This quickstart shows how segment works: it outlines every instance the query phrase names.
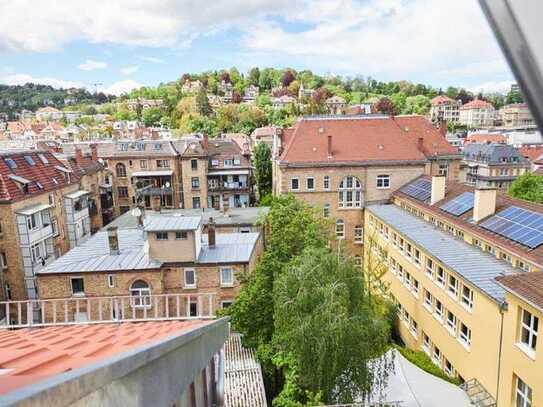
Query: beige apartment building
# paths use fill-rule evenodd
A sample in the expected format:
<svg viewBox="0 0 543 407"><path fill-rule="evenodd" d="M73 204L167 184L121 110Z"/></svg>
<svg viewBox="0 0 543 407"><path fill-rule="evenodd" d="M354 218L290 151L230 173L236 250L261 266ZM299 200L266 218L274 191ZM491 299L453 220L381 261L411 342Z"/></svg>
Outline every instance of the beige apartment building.
<svg viewBox="0 0 543 407"><path fill-rule="evenodd" d="M462 101L452 99L444 95L438 95L431 100L430 115L430 120L435 123L437 122L458 123L460 114L460 108L462 105Z"/></svg>
<svg viewBox="0 0 543 407"><path fill-rule="evenodd" d="M440 174L457 180L461 155L446 140L443 134L422 116L360 116L356 117L330 118L311 117L299 119L292 128L284 130L282 134L282 152L274 162L273 172L274 194L290 193L321 210L324 216L333 220L336 226L336 234L340 242L352 255L362 256L364 239L364 208L371 203L387 201L396 189L422 174Z"/></svg>
<svg viewBox="0 0 543 407"><path fill-rule="evenodd" d="M535 405L540 398L540 367L536 362L538 325L539 309L533 307L533 298L517 291L523 279L540 278L543 267L543 233L537 225L543 224L543 207L511 198L493 189L474 188L446 180L442 177L421 177L405 185L392 195L392 204L376 204L366 208L366 262L378 258L387 266L383 280L398 307L400 336L408 347L426 352L433 362L451 376L459 377L474 401L485 399L486 406L496 402L498 406Z"/></svg>
<svg viewBox="0 0 543 407"><path fill-rule="evenodd" d="M90 221L88 205L89 192L81 188L78 177L50 152L33 150L24 152L4 153L0 154L0 257L1 297L5 299L21 300L37 298L36 273L73 247L80 245L90 237Z"/></svg>
<svg viewBox="0 0 543 407"><path fill-rule="evenodd" d="M482 128L494 126L496 118L496 112L494 107L491 103L478 99L472 101L465 104L459 108L459 123L470 128Z"/></svg>
<svg viewBox="0 0 543 407"><path fill-rule="evenodd" d="M506 128L513 128L532 127L536 125L530 111L528 105L524 103L518 103L516 104L510 104L502 107L499 111L499 116L501 121L501 125Z"/></svg>
<svg viewBox="0 0 543 407"><path fill-rule="evenodd" d="M231 305L239 290L241 277L246 273L252 272L264 245L259 232L239 232L217 233L214 219L207 220L207 233L203 232L204 221L201 216L181 216L175 213L146 215L141 211L139 226L127 228L108 227L92 236L87 243L71 251L38 273L39 292L43 299L78 297L90 300L94 297L126 296L131 299L123 304L121 312L154 312L151 296L162 294L184 294L184 304L179 305L192 317L215 314L216 310ZM81 318L90 317L86 313L92 311L83 305L79 310L69 309L70 314L79 313ZM57 311L61 319L65 311L59 307ZM113 312L106 305L102 312Z"/></svg>

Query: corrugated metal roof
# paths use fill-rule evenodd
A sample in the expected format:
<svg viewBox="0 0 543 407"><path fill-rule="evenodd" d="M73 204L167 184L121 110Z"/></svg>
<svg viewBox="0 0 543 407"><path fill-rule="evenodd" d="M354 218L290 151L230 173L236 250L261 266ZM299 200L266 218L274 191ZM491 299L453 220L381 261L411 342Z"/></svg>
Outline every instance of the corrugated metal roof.
<svg viewBox="0 0 543 407"><path fill-rule="evenodd" d="M38 272L39 274L60 273L71 273L101 271L126 270L136 270L160 268L162 262L149 258L148 252L145 247L146 243L142 231L137 229L126 229L118 231L119 248L120 254L116 255L110 254L108 240L107 231L99 231L80 246L74 248L52 263Z"/></svg>
<svg viewBox="0 0 543 407"><path fill-rule="evenodd" d="M146 232L165 231L190 230L194 230L198 229L202 221L201 216L177 216L153 216L146 219L144 223L144 228Z"/></svg>
<svg viewBox="0 0 543 407"><path fill-rule="evenodd" d="M211 248L207 245L207 235L203 235L204 244L201 249L198 259L198 263L244 263L249 262L252 253L260 233L226 233L224 234L216 234L216 243L215 247Z"/></svg>
<svg viewBox="0 0 543 407"><path fill-rule="evenodd" d="M395 205L368 205L367 210L402 234L408 239L428 252L446 267L455 272L497 302L503 301L505 296L505 290L494 281L497 276L512 274L518 272L513 267L504 261L500 261L493 256L485 253L475 247L457 239L447 233L440 230L431 224L412 215Z"/></svg>

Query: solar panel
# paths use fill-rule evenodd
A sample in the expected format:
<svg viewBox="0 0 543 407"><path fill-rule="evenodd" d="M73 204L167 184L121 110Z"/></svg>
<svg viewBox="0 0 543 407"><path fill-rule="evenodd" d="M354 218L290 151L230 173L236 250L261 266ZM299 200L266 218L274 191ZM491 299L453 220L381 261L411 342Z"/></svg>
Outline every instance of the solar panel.
<svg viewBox="0 0 543 407"><path fill-rule="evenodd" d="M459 216L473 208L474 204L474 194L471 192L465 192L451 200L440 207L440 209L453 215Z"/></svg>
<svg viewBox="0 0 543 407"><path fill-rule="evenodd" d="M431 181L424 179L418 179L411 183L406 185L400 189L400 191L420 201L425 201L429 199L431 195Z"/></svg>
<svg viewBox="0 0 543 407"><path fill-rule="evenodd" d="M536 248L543 243L543 214L527 210L519 207L511 206L481 223L481 227L517 242L532 249Z"/></svg>

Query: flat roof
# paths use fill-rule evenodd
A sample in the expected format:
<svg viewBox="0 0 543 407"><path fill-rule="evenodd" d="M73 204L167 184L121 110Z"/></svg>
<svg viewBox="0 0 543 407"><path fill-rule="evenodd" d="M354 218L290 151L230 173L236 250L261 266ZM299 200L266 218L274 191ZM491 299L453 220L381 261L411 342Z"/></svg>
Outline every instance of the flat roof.
<svg viewBox="0 0 543 407"><path fill-rule="evenodd" d="M50 204L45 204L42 203L38 204L25 207L21 209L14 211L18 214L20 214L28 216L41 211L44 210L48 209L52 207Z"/></svg>
<svg viewBox="0 0 543 407"><path fill-rule="evenodd" d="M231 263L245 263L249 262L257 241L259 237L260 233L216 233L216 246L211 248L207 244L207 234L202 235L203 244L197 261L198 264Z"/></svg>
<svg viewBox="0 0 543 407"><path fill-rule="evenodd" d="M132 176L136 177L157 176L170 176L173 174L173 170L157 170L155 171L137 171L132 173Z"/></svg>
<svg viewBox="0 0 543 407"><path fill-rule="evenodd" d="M505 298L505 290L494 279L499 276L515 274L519 272L504 261L499 260L475 247L452 236L433 225L405 211L395 204L381 204L365 207L369 212L395 229L414 243L430 254L447 268L455 272L496 302L502 302Z"/></svg>
<svg viewBox="0 0 543 407"><path fill-rule="evenodd" d="M186 230L195 230L199 228L203 218L199 216L182 216L176 215L168 216L162 215L164 216L151 216L144 220L144 230L147 232L171 231Z"/></svg>
<svg viewBox="0 0 543 407"><path fill-rule="evenodd" d="M66 194L65 197L72 199L76 199L82 196L90 194L88 193L90 192L83 190L79 190L74 192Z"/></svg>
<svg viewBox="0 0 543 407"><path fill-rule="evenodd" d="M39 274L72 273L100 271L131 270L153 269L160 268L162 262L150 258L146 249L146 242L144 238L144 231L136 229L124 229L118 230L119 251L118 255L110 254L107 231L103 229L93 235L85 242L82 245L75 247L46 267L37 272Z"/></svg>

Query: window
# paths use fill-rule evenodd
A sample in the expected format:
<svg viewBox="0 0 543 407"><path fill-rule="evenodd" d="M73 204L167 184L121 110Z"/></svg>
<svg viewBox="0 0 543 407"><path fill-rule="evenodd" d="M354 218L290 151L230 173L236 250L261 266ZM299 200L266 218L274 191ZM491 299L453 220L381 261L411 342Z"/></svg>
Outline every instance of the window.
<svg viewBox="0 0 543 407"><path fill-rule="evenodd" d="M120 163L116 164L116 173L117 177L126 177L126 168L124 164Z"/></svg>
<svg viewBox="0 0 543 407"><path fill-rule="evenodd" d="M148 283L142 280L137 280L131 285L130 290L131 302L131 306L135 308L147 308L151 307L151 291Z"/></svg>
<svg viewBox="0 0 543 407"><path fill-rule="evenodd" d="M431 341L429 337L426 333L423 332L422 335L423 340L422 343L422 347L425 352L428 353L430 352L431 345Z"/></svg>
<svg viewBox="0 0 543 407"><path fill-rule="evenodd" d="M438 172L440 176L448 176L448 172L449 168L448 163L442 163L440 164L439 165L439 170Z"/></svg>
<svg viewBox="0 0 543 407"><path fill-rule="evenodd" d="M330 190L330 177L328 176L324 176L323 181L323 189L326 190Z"/></svg>
<svg viewBox="0 0 543 407"><path fill-rule="evenodd" d="M224 159L224 166L226 167L230 167L234 165L234 160L232 159Z"/></svg>
<svg viewBox="0 0 543 407"><path fill-rule="evenodd" d="M306 189L309 191L313 191L315 188L315 184L314 179L313 177L309 177L307 178L306 179Z"/></svg>
<svg viewBox="0 0 543 407"><path fill-rule="evenodd" d="M451 363L446 359L444 359L444 369L445 373L449 376L454 376L454 369Z"/></svg>
<svg viewBox="0 0 543 407"><path fill-rule="evenodd" d="M187 232L185 231L177 231L175 234L175 239L178 240L186 240L187 238Z"/></svg>
<svg viewBox="0 0 543 407"><path fill-rule="evenodd" d="M339 218L336 222L336 235L337 239L344 239L345 235L345 228L344 221L340 219Z"/></svg>
<svg viewBox="0 0 543 407"><path fill-rule="evenodd" d="M37 243L31 246L31 254L32 262L33 264L37 263L42 260L41 245L41 243Z"/></svg>
<svg viewBox="0 0 543 407"><path fill-rule="evenodd" d="M413 278L412 280L412 284L411 288L413 293L416 297L418 297L419 289L419 284L418 280L417 280Z"/></svg>
<svg viewBox="0 0 543 407"><path fill-rule="evenodd" d="M524 309L520 311L522 315L520 331L520 340L521 344L529 350L534 351L536 350L539 318Z"/></svg>
<svg viewBox="0 0 543 407"><path fill-rule="evenodd" d="M418 325L416 321L412 318L410 320L410 331L413 335L413 336L417 337L418 333Z"/></svg>
<svg viewBox="0 0 543 407"><path fill-rule="evenodd" d="M434 350L432 360L433 358L434 363L438 365L439 367L441 364L441 353L439 348L435 346L434 345Z"/></svg>
<svg viewBox="0 0 543 407"><path fill-rule="evenodd" d="M415 264L420 266L420 252L419 250L415 248L413 257Z"/></svg>
<svg viewBox="0 0 543 407"><path fill-rule="evenodd" d="M118 194L119 198L127 198L128 196L128 187L125 187L122 186L118 187Z"/></svg>
<svg viewBox="0 0 543 407"><path fill-rule="evenodd" d="M48 197L49 204L54 207L55 205L55 197L54 193L50 193Z"/></svg>
<svg viewBox="0 0 543 407"><path fill-rule="evenodd" d="M221 286L232 286L234 282L233 269L230 267L224 267L220 268L220 280Z"/></svg>
<svg viewBox="0 0 543 407"><path fill-rule="evenodd" d="M446 323L447 327L450 331L452 333L455 335L456 335L457 324L457 320L455 315L449 310L447 312L447 316Z"/></svg>
<svg viewBox="0 0 543 407"><path fill-rule="evenodd" d="M501 256L500 256L502 260L506 261L511 264L512 264L512 259L510 255L506 253L502 252L501 251Z"/></svg>
<svg viewBox="0 0 543 407"><path fill-rule="evenodd" d="M198 160L196 159L191 159L191 169L193 170L197 170L198 168Z"/></svg>
<svg viewBox="0 0 543 407"><path fill-rule="evenodd" d="M49 162L45 155L43 153L39 153L37 154L39 159L41 160L44 165L47 165Z"/></svg>
<svg viewBox="0 0 543 407"><path fill-rule="evenodd" d="M192 205L194 209L196 209L200 208L200 197L193 197L192 200Z"/></svg>
<svg viewBox="0 0 543 407"><path fill-rule="evenodd" d="M221 301L221 308L224 309L225 309L231 306L233 302L232 300L225 300Z"/></svg>
<svg viewBox="0 0 543 407"><path fill-rule="evenodd" d="M444 307L442 303L438 300L436 298L435 303L435 313L438 320L442 321L444 312Z"/></svg>
<svg viewBox="0 0 543 407"><path fill-rule="evenodd" d="M462 287L462 296L461 301L463 305L469 309L473 308L473 291L468 287L464 285Z"/></svg>
<svg viewBox="0 0 543 407"><path fill-rule="evenodd" d="M133 166L133 162L134 161L130 160L128 162L129 167L132 167Z"/></svg>
<svg viewBox="0 0 543 407"><path fill-rule="evenodd" d="M186 268L185 270L184 268L184 288L196 288L196 273L195 269L190 268Z"/></svg>
<svg viewBox="0 0 543 407"><path fill-rule="evenodd" d="M38 227L37 214L35 213L28 216L27 217L27 226L29 230L32 230L37 228Z"/></svg>
<svg viewBox="0 0 543 407"><path fill-rule="evenodd" d="M516 380L517 384L516 385L516 407L532 407L532 389L523 381L517 375Z"/></svg>
<svg viewBox="0 0 543 407"><path fill-rule="evenodd" d="M525 271L529 272L530 270L530 268L528 264L522 261L518 260L517 263L517 267Z"/></svg>
<svg viewBox="0 0 543 407"><path fill-rule="evenodd" d="M8 267L7 257L5 252L0 252L0 268L5 269Z"/></svg>
<svg viewBox="0 0 543 407"><path fill-rule="evenodd" d="M432 279L433 277L433 260L429 258L427 258L426 263L426 274L428 277Z"/></svg>
<svg viewBox="0 0 543 407"><path fill-rule="evenodd" d="M402 254L404 251L404 242L403 238L399 237L398 244L398 249Z"/></svg>
<svg viewBox="0 0 543 407"><path fill-rule="evenodd" d="M189 316L192 317L197 317L198 315L198 307L197 302L193 301L192 301L188 304L189 310ZM196 405L195 403L192 405Z"/></svg>
<svg viewBox="0 0 543 407"><path fill-rule="evenodd" d="M75 296L83 296L84 294L84 279L79 277L80 278L72 278L71 280L72 294Z"/></svg>
<svg viewBox="0 0 543 407"><path fill-rule="evenodd" d="M11 158L4 158L4 160L8 167L12 170L17 168L17 165L15 161Z"/></svg>
<svg viewBox="0 0 543 407"><path fill-rule="evenodd" d="M200 187L200 182L199 177L192 177L191 179L191 183L192 189L199 189Z"/></svg>
<svg viewBox="0 0 543 407"><path fill-rule="evenodd" d="M354 243L361 244L363 243L363 227L360 225L356 225L354 228Z"/></svg>
<svg viewBox="0 0 543 407"><path fill-rule="evenodd" d="M328 218L330 215L330 204L326 203L328 204L324 204L323 209L323 216L324 218Z"/></svg>
<svg viewBox="0 0 543 407"><path fill-rule="evenodd" d="M445 283L445 274L444 270L441 266L437 266L436 279L439 286L444 287Z"/></svg>
<svg viewBox="0 0 543 407"><path fill-rule="evenodd" d="M114 276L112 275L108 275L107 278L108 287L111 288L113 288L115 286L114 281Z"/></svg>
<svg viewBox="0 0 543 407"><path fill-rule="evenodd" d="M354 258L354 264L357 266L361 266L362 264L362 257L359 255L355 255Z"/></svg>
<svg viewBox="0 0 543 407"><path fill-rule="evenodd" d="M464 344L469 347L471 342L471 331L465 324L461 322L460 325L460 341Z"/></svg>
<svg viewBox="0 0 543 407"><path fill-rule="evenodd" d="M458 281L454 276L450 275L449 274L448 283L448 290L449 294L455 298L457 298L458 294Z"/></svg>
<svg viewBox="0 0 543 407"><path fill-rule="evenodd" d="M35 166L36 164L33 158L32 157L28 155L25 155L23 156L26 162L31 166Z"/></svg>
<svg viewBox="0 0 543 407"><path fill-rule="evenodd" d="M424 306L431 312L432 312L433 302L433 297L431 293L429 291L425 290L424 291Z"/></svg>
<svg viewBox="0 0 543 407"><path fill-rule="evenodd" d="M157 168L170 168L170 165L169 160L156 160Z"/></svg>
<svg viewBox="0 0 543 407"><path fill-rule="evenodd" d="M390 271L394 274L396 274L397 270L397 263L395 259L393 258L391 258L390 261Z"/></svg>
<svg viewBox="0 0 543 407"><path fill-rule="evenodd" d="M147 161L145 160L140 160L140 168L145 169L147 168Z"/></svg>
<svg viewBox="0 0 543 407"><path fill-rule="evenodd" d="M166 232L155 232L156 240L168 240L168 233Z"/></svg>
<svg viewBox="0 0 543 407"><path fill-rule="evenodd" d="M406 244L406 255L410 260L412 257L412 246L408 241Z"/></svg>
<svg viewBox="0 0 543 407"><path fill-rule="evenodd" d="M404 270L402 265L398 263L398 271L397 275L399 280L402 281L403 281Z"/></svg>
<svg viewBox="0 0 543 407"><path fill-rule="evenodd" d="M297 178L292 178L291 181L291 190L297 191L298 189L299 191L299 179Z"/></svg>
<svg viewBox="0 0 543 407"><path fill-rule="evenodd" d="M378 175L376 179L376 187L379 189L385 189L390 188L390 176L388 175Z"/></svg>
<svg viewBox="0 0 543 407"><path fill-rule="evenodd" d="M338 208L359 208L362 206L362 202L361 183L357 178L350 176L343 178L339 185L338 200Z"/></svg>

